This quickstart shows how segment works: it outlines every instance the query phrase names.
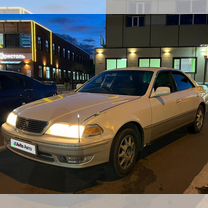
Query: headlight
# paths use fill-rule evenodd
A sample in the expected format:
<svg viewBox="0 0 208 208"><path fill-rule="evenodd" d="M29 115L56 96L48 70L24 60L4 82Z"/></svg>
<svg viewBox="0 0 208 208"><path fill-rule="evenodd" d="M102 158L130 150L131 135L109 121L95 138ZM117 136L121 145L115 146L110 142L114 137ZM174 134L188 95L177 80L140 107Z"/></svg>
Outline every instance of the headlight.
<svg viewBox="0 0 208 208"><path fill-rule="evenodd" d="M85 127L81 125L72 125L61 123L55 123L57 124L53 124L47 131L46 134L54 136L61 136L59 137L75 138L90 137L94 136L101 135L103 131L101 127L97 125L88 125Z"/></svg>
<svg viewBox="0 0 208 208"><path fill-rule="evenodd" d="M16 126L17 116L14 112L12 112L8 115L6 123L14 127Z"/></svg>
<svg viewBox="0 0 208 208"><path fill-rule="evenodd" d="M70 125L62 123L55 123L57 124L53 124L47 131L46 134L52 135L55 136L65 137L72 138L81 138L84 130L84 126L80 125L79 126L77 125Z"/></svg>

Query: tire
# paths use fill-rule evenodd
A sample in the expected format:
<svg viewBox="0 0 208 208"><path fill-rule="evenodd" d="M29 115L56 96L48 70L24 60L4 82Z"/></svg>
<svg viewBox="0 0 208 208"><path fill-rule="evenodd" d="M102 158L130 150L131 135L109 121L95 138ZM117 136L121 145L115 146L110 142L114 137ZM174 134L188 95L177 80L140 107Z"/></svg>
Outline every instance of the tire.
<svg viewBox="0 0 208 208"><path fill-rule="evenodd" d="M121 178L127 175L131 172L134 167L137 160L140 148L141 136L140 132L138 131L136 127L132 126L133 127L128 127L121 130L116 136L112 144L110 156L110 162L107 167L105 172L106 178L111 179L116 179Z"/></svg>
<svg viewBox="0 0 208 208"><path fill-rule="evenodd" d="M204 124L205 114L205 110L203 106L201 105L200 105L197 111L196 116L194 123L190 126L189 125L188 130L192 133L199 133L202 129Z"/></svg>

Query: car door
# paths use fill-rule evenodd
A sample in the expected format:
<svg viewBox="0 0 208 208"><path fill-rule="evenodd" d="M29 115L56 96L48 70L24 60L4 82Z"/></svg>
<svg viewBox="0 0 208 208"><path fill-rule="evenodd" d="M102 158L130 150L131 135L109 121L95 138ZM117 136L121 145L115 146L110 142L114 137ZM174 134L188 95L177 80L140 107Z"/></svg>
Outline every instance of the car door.
<svg viewBox="0 0 208 208"><path fill-rule="evenodd" d="M152 114L151 135L151 139L153 140L171 131L177 127L178 123L177 118L179 115L177 107L176 100L179 99L177 92L176 86L170 71L164 70L165 71L160 71L157 76L155 82L153 86L153 91L154 91L159 87L169 87L171 91L172 92L168 95L157 97L150 97L150 101Z"/></svg>
<svg viewBox="0 0 208 208"><path fill-rule="evenodd" d="M32 102L33 101L37 100L36 95L37 97L38 91L37 93L34 87L33 80L33 79L30 78L26 76L21 75L21 79L23 80L24 84L24 92L25 102L28 103Z"/></svg>
<svg viewBox="0 0 208 208"><path fill-rule="evenodd" d="M12 73L6 73L0 75L0 114L1 122L4 122L6 119L8 113L14 109L20 106L24 103L23 90L23 86L21 81L13 76Z"/></svg>
<svg viewBox="0 0 208 208"><path fill-rule="evenodd" d="M177 103L177 108L179 115L180 113L180 118L181 125L184 125L192 122L195 118L196 112L198 108L199 104L198 94L194 85L187 76L182 73L178 71L173 71L172 74L173 77L177 87L178 93L177 91L178 96Z"/></svg>

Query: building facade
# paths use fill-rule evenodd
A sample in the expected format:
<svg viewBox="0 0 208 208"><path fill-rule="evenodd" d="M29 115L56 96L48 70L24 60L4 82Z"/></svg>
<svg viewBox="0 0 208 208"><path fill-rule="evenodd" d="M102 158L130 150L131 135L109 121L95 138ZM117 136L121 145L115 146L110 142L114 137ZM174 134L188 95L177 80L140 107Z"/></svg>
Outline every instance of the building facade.
<svg viewBox="0 0 208 208"><path fill-rule="evenodd" d="M90 78L90 74L91 64L90 55L83 50L60 37L47 28L33 21L0 21L0 70L5 70L16 71L27 75L28 76L44 81L55 81L58 83L62 83L67 80L72 84L82 83Z"/></svg>
<svg viewBox="0 0 208 208"><path fill-rule="evenodd" d="M181 70L187 73L200 83L208 82L207 62L208 48L208 16L205 14L165 15L157 14L159 15L107 15L106 26L106 47L97 49L96 52L96 74L104 70L111 70L116 68L135 67L135 66L142 67L170 67Z"/></svg>
<svg viewBox="0 0 208 208"><path fill-rule="evenodd" d="M23 8L19 7L0 7L0 14L31 14L31 12Z"/></svg>
<svg viewBox="0 0 208 208"><path fill-rule="evenodd" d="M170 14L207 14L208 12L208 0L106 0L106 2L107 14L165 14L163 13Z"/></svg>

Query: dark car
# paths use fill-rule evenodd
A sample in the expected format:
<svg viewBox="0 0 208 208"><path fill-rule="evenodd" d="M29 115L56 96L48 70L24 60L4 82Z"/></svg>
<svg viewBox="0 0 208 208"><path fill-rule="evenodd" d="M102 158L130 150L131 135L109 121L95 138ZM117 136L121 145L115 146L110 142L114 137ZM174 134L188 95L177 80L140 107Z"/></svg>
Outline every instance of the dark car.
<svg viewBox="0 0 208 208"><path fill-rule="evenodd" d="M7 116L9 112L18 107L22 105L45 97L49 97L54 95L57 94L57 89L55 84L45 84L19 73L4 71L0 71L0 124L1 124L5 121Z"/></svg>

